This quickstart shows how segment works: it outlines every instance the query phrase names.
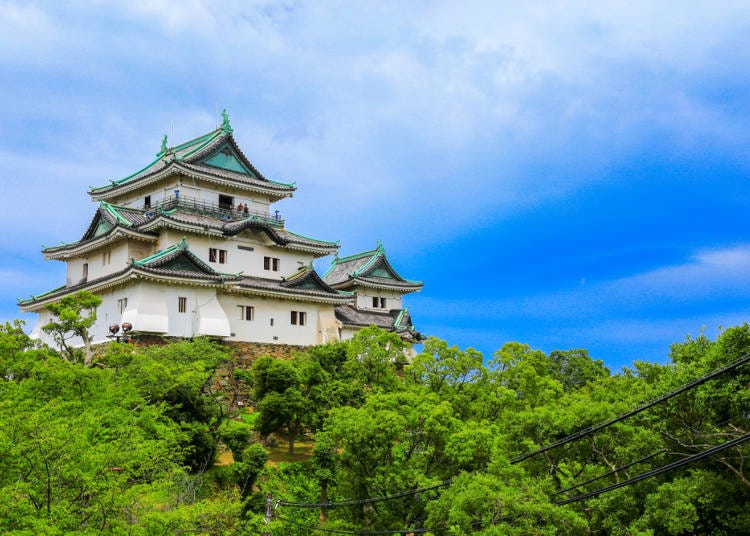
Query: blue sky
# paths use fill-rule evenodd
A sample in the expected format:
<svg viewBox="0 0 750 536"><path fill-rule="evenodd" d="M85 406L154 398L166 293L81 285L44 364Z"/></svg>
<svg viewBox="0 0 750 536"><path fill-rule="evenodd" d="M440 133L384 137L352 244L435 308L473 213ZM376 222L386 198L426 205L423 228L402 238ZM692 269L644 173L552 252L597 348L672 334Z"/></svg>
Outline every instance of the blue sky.
<svg viewBox="0 0 750 536"><path fill-rule="evenodd" d="M63 264L42 259L39 247L79 239L96 208L86 194L87 188L128 174L151 160L166 132L175 143L214 129L217 109L228 108L238 143L266 177L298 184L296 198L279 203L291 230L342 243L342 255L372 248L380 239L402 275L426 282L423 292L407 298L417 327L461 347L474 346L488 356L506 341L522 341L545 351L583 346L616 370L637 360L666 361L671 343L747 321L750 314L750 191L750 4L746 2L326 2L148 2L148 7L98 2L0 2L0 192L3 196L0 280L0 320L18 318L15 299L58 286L64 279Z"/></svg>

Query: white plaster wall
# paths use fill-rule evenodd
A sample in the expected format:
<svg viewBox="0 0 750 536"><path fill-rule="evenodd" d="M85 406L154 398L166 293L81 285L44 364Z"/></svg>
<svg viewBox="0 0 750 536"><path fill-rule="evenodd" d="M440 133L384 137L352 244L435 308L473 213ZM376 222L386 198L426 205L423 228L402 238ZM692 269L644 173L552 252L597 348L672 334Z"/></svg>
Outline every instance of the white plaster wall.
<svg viewBox="0 0 750 536"><path fill-rule="evenodd" d="M278 300L270 298L219 294L219 301L229 317L232 335L228 340L300 345L310 345L319 343L322 337L320 327L319 311L333 315L333 309L331 305ZM291 324L291 314L293 310L307 313L307 323L303 326ZM252 321L242 320L239 305L253 306L255 315Z"/></svg>
<svg viewBox="0 0 750 536"><path fill-rule="evenodd" d="M233 197L235 207L238 203L249 204L253 211L265 213L270 213L271 202L268 196L230 187L218 187L193 178L177 176L170 179L165 183L156 184L119 196L112 197L112 203L118 205L141 209L144 207L144 200L147 195L151 195L151 204L153 205L167 198L174 197L174 190L179 190L179 195L212 203L218 203L218 194L229 195Z"/></svg>
<svg viewBox="0 0 750 536"><path fill-rule="evenodd" d="M103 292L99 294L102 298L102 302L96 312L98 318L90 330L94 344L108 341L109 325L113 323L121 324L122 318L117 308L118 307L117 300L121 298L128 298L128 305L130 307L134 292L134 287L126 287L119 290ZM51 321L53 315L44 309L39 314L37 323L31 332L30 336L58 349L55 344L51 336L42 331L41 327ZM83 342L80 338L75 337L70 340L69 344L77 347L82 346Z"/></svg>
<svg viewBox="0 0 750 536"><path fill-rule="evenodd" d="M157 247L154 243L135 240L129 240L127 253L125 261L127 263L132 258L136 260L139 260L149 256L157 251Z"/></svg>
<svg viewBox="0 0 750 536"><path fill-rule="evenodd" d="M341 330L341 340L344 341L350 340L359 330L359 329L352 328L348 327L343 327Z"/></svg>
<svg viewBox="0 0 750 536"><path fill-rule="evenodd" d="M129 259L129 246L126 240L121 240L115 244L109 245L87 253L85 256L67 261L67 266L66 285L70 286L78 284L81 280L83 275L83 267L84 263L88 263L88 281L119 271L124 269ZM107 263L103 264L103 254L108 251L110 252Z"/></svg>
<svg viewBox="0 0 750 536"><path fill-rule="evenodd" d="M151 333L166 334L169 329L169 313L165 296L165 287L148 282L138 282L126 288L129 292L121 290L118 297L128 297L127 307L121 317L121 322L128 322L132 324L134 330Z"/></svg>
<svg viewBox="0 0 750 536"><path fill-rule="evenodd" d="M376 311L387 311L393 309L403 309L402 304L403 302L401 294L393 291L361 288L357 289L356 302L356 308L358 309ZM387 301L385 308L372 308L372 297L385 297Z"/></svg>
<svg viewBox="0 0 750 536"><path fill-rule="evenodd" d="M89 262L88 257L83 257L81 258L76 258L66 261L67 268L66 277L66 286L72 286L78 284L82 280L83 272L83 264ZM92 270L90 266L88 270Z"/></svg>
<svg viewBox="0 0 750 536"><path fill-rule="evenodd" d="M253 237L251 233L243 233L239 236L228 239L198 235L189 235L185 237L188 243L190 251L217 271L227 273L243 273L243 275L262 277L272 279L279 279L293 275L301 267L307 266L314 258L312 254L292 251L276 246L270 246L260 240L266 235ZM180 241L184 237L182 233L164 230L161 234L159 248L164 249ZM209 262L209 248L223 249L227 251L227 262L223 264L216 262ZM279 271L264 270L264 256L279 258ZM253 251L238 249L240 245L253 248Z"/></svg>

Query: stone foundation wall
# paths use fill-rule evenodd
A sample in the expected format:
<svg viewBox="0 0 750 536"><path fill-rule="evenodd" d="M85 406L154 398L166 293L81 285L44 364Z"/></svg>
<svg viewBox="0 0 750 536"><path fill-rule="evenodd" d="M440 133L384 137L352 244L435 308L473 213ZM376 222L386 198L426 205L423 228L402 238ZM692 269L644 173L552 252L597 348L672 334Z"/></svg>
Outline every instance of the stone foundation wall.
<svg viewBox="0 0 750 536"><path fill-rule="evenodd" d="M281 359L291 359L295 353L306 351L310 346L302 346L282 344L230 341L223 341L221 344L232 348L235 354L235 364L242 368L249 367L257 357L268 356Z"/></svg>

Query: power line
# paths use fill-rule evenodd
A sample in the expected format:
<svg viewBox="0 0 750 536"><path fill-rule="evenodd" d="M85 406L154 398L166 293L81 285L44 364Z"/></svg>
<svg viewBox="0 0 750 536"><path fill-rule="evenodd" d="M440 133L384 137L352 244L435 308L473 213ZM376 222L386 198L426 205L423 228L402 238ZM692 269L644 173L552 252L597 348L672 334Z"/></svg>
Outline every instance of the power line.
<svg viewBox="0 0 750 536"><path fill-rule="evenodd" d="M714 378L738 367L750 361L750 354L726 366L712 372L688 383L675 390L650 401L640 406L635 409L603 422L580 430L564 438L540 448L517 457L510 460L510 464L515 464L552 449L592 434L595 432L631 417L684 392L700 385Z"/></svg>
<svg viewBox="0 0 750 536"><path fill-rule="evenodd" d="M602 488L570 498L555 502L554 505L563 505L584 500L619 488L624 487L694 462L726 449L739 445L744 442L750 440L750 433L744 435L701 452L672 463L636 476L630 479Z"/></svg>
<svg viewBox="0 0 750 536"><path fill-rule="evenodd" d="M661 454L668 452L668 449L661 449L641 458L603 474L585 481L552 494L551 497L576 489L602 479L641 463Z"/></svg>
<svg viewBox="0 0 750 536"><path fill-rule="evenodd" d="M406 529L384 530L377 531L369 530L358 530L336 529L332 529L321 527L308 526L280 516L275 516L279 520L307 530L332 534L369 535L382 535L405 534L416 534L435 533L444 529L436 529L420 528Z"/></svg>
<svg viewBox="0 0 750 536"><path fill-rule="evenodd" d="M451 478L434 485L420 488L415 488L394 494L362 499L323 503L318 502L314 503L310 502L299 502L285 501L281 500L276 503L282 506L286 506L304 508L320 508L324 507L328 509L346 506L369 504L391 500L449 486L453 483L453 479Z"/></svg>
<svg viewBox="0 0 750 536"><path fill-rule="evenodd" d="M587 436L644 411L736 368L750 361L750 355L747 355L721 368L715 370L674 390L648 402L630 411L603 422L582 429L564 438L510 460L511 465L519 463L529 458ZM361 499L322 503L300 502L278 500L276 504L286 506L302 508L326 508L331 509L341 507L377 503L396 499L423 492L450 486L455 479L451 478L431 486L411 489L393 494ZM621 470L640 461L637 461L618 470Z"/></svg>

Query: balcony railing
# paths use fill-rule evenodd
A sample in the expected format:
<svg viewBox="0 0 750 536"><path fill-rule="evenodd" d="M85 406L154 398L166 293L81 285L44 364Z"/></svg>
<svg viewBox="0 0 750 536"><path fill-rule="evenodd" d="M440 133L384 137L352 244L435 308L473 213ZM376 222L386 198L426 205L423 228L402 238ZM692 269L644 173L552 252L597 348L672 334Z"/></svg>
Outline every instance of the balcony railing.
<svg viewBox="0 0 750 536"><path fill-rule="evenodd" d="M166 211L176 209L183 211L199 214L217 217L227 221L236 221L240 220L251 219L277 227L284 227L284 221L281 217L279 211L276 211L271 215L265 212L256 211L251 209L246 210L239 210L235 207L229 207L212 202L194 198L182 196L170 196L143 208L149 211L157 211L160 209Z"/></svg>

